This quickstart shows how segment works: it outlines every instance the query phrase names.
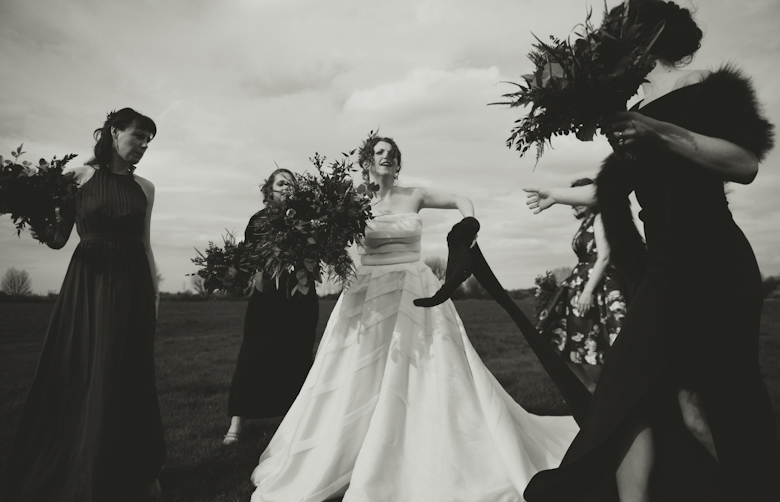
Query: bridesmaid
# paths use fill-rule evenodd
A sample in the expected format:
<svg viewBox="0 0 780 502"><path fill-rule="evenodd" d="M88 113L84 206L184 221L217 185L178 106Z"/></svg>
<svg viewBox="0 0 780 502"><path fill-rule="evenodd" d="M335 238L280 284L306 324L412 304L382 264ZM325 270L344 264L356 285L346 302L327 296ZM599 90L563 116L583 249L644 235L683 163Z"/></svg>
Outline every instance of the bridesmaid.
<svg viewBox="0 0 780 502"><path fill-rule="evenodd" d="M618 336L626 307L626 301L617 283L614 269L610 263L610 252L598 207L573 206L575 217L583 222L574 237L572 246L578 257L578 262L571 274L563 283L539 317L537 327L557 348L571 370L592 393L596 385L584 367L601 368L606 352ZM588 177L573 181L572 187L593 185L594 181Z"/></svg>
<svg viewBox="0 0 780 502"><path fill-rule="evenodd" d="M277 290L276 282L259 272L255 278L255 286L246 311L243 340L231 385L228 404L228 414L231 418L230 427L222 443L228 446L239 441L244 419L284 416L300 390L313 362L313 350L319 313L318 301L313 282L307 293L289 293L296 283L289 273L283 273ZM294 176L289 170L280 168L274 171L262 186L263 202L279 199L294 181ZM263 210L250 219L245 234L245 242L256 242L258 238L253 231L253 223Z"/></svg>
<svg viewBox="0 0 780 502"><path fill-rule="evenodd" d="M629 9L642 27L665 26L649 51L656 63L642 84L645 98L630 111L616 114L601 125L615 152L604 161L594 190L591 186L563 189L529 189L529 207L538 212L556 204L599 206L614 263L636 280L630 304L619 336L611 348L582 428L558 468L537 473L523 494L528 502L625 501L780 501L780 450L771 403L759 364L762 301L761 276L751 245L731 215L724 189L725 182L752 183L773 143L773 125L765 119L750 81L730 64L714 71L682 69L699 49L702 33L687 8L661 0L630 0L614 9ZM628 195L635 192L645 230L646 252L633 221Z"/></svg>
<svg viewBox="0 0 780 502"><path fill-rule="evenodd" d="M37 237L55 250L64 247L75 224L81 240L74 253L54 308L35 375L23 410L8 462L3 501L66 502L131 501L159 498L160 488L157 478L166 455L156 388L154 362L154 337L158 296L155 265L150 244L150 223L155 190L151 182L134 174L135 164L140 161L157 130L154 121L129 108L109 113L103 126L95 131L95 156L87 165L65 169L74 173L79 187L73 208L53 227L35 229Z"/></svg>

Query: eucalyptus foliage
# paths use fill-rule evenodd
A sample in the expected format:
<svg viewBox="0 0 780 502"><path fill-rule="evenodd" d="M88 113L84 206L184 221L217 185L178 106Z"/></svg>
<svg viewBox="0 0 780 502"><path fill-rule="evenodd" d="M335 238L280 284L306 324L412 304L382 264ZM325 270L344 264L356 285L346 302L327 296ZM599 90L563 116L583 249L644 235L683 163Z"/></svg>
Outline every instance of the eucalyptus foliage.
<svg viewBox="0 0 780 502"><path fill-rule="evenodd" d="M591 141L603 120L614 113L626 110L626 103L635 93L653 67L655 58L649 52L664 27L663 23L649 30L638 23L627 1L610 12L606 7L601 27L595 28L591 21L592 10L588 11L586 19L573 41L550 36L548 43L537 40L528 56L534 66L534 73L523 75L521 83L507 82L518 87L518 91L503 95L506 101L492 104L504 104L513 108L530 106L528 113L517 120L507 141L507 146L518 151L522 157L535 143L538 160L543 154L546 145L551 145L552 137L574 133L581 141Z"/></svg>
<svg viewBox="0 0 780 502"><path fill-rule="evenodd" d="M36 231L37 237L41 242L45 242L52 236L51 232L59 217L72 217L75 207L76 183L72 172L63 174L64 166L77 155L69 154L60 159L54 158L49 162L41 158L37 165L18 159L26 152L22 151L23 145L21 145L11 153L13 160L0 157L0 215L9 213L17 229L17 236L28 225Z"/></svg>

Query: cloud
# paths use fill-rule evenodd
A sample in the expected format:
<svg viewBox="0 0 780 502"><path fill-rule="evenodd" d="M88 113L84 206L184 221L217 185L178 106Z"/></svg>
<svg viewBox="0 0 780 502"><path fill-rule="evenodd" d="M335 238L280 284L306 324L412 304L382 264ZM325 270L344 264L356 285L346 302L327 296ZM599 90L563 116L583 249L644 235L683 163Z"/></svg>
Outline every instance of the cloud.
<svg viewBox="0 0 780 502"><path fill-rule="evenodd" d="M298 171L312 169L308 159L315 151L333 158L359 144L369 130L378 128L398 141L405 158L400 182L470 196L482 225L480 245L506 287L531 287L534 277L548 268L570 265L576 260L569 243L578 225L567 208L558 207L535 216L526 209L523 186L567 186L573 178L594 175L610 147L601 139L586 143L559 137L537 165L532 155L521 160L504 142L521 110L490 106L511 88L501 81L516 80L531 67L526 55L535 34L565 36L583 19L589 2L532 0L401 0L394 2L291 0L166 0L155 2L40 1L6 0L0 4L0 64L5 69L1 98L0 155L24 142L31 159L74 152L84 162L93 147L92 133L110 110L129 105L155 119L159 131L137 172L157 185L151 240L164 278L163 290L180 290L193 268L189 259L210 240L219 241L226 229L241 233L250 216L261 207L258 185L277 164ZM736 62L752 76L769 119L780 124L780 98L772 87L780 78L779 6L775 2L711 0L699 7L695 17L705 28L705 39L693 67L713 67L729 59ZM751 186L734 186L730 199L736 221L745 229L764 273L780 273L778 250L780 154L774 151L763 164L758 178ZM18 240L7 216L0 218L0 273L12 266L29 270L35 291L58 290L77 240L75 233L67 247L55 253L24 235ZM446 232L460 218L456 211L425 210L424 254L446 255ZM597 17L603 4L590 1Z"/></svg>

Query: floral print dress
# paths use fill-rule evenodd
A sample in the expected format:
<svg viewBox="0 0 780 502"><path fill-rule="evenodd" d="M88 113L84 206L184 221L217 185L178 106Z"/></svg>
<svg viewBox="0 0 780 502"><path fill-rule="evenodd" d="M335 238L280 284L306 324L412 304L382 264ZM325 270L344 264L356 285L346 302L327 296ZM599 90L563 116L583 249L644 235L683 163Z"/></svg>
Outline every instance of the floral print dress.
<svg viewBox="0 0 780 502"><path fill-rule="evenodd" d="M580 311L576 305L590 277L597 259L597 251L593 223L596 215L590 214L583 222L574 237L572 247L578 258L578 263L545 308L540 313L537 327L543 334L547 335L566 360L579 364L599 365L603 363L605 353L618 336L626 309L626 301L615 280L613 267L609 264L603 278L593 292L593 306L587 311Z"/></svg>

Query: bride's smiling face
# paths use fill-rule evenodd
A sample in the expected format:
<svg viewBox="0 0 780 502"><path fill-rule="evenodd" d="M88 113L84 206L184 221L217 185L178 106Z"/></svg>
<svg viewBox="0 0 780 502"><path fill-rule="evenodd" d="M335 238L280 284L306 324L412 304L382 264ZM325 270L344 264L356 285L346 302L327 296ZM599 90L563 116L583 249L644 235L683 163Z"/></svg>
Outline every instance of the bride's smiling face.
<svg viewBox="0 0 780 502"><path fill-rule="evenodd" d="M392 145L384 141L380 141L374 146L373 159L373 170L376 176L383 176L387 175L394 176L398 170L398 160L393 149Z"/></svg>

